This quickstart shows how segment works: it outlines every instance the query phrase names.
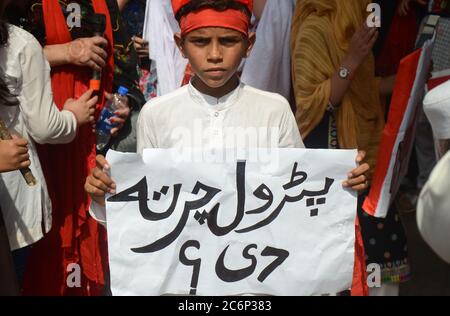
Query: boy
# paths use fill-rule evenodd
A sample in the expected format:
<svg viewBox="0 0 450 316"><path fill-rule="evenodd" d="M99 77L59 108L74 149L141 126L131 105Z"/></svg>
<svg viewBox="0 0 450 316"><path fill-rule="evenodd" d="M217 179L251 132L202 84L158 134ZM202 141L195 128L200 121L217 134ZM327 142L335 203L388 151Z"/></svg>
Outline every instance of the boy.
<svg viewBox="0 0 450 316"><path fill-rule="evenodd" d="M304 148L296 122L288 102L279 95L258 90L240 83L237 70L243 58L248 56L255 41L255 33L248 33L252 8L252 0L172 0L175 16L180 24L181 32L173 36L184 57L188 58L195 74L190 84L164 96L152 100L142 109L138 122L137 144L139 154L146 148L185 148L196 144L206 148L217 147L231 147L223 141L229 138L229 134L241 129L276 129L279 136L274 143L273 137L261 137L256 147L266 148L273 147ZM105 223L105 192L115 193L115 184L103 170L109 166L103 156L97 156L97 166L86 180L85 189L92 196L91 214L99 221ZM350 172L348 181L343 184L356 190L363 190L368 187L364 173L369 170L368 164L363 164ZM197 123L201 124L203 134L189 142L187 137L180 139L178 131L182 130L191 135L196 135ZM357 162L364 160L364 152L357 156Z"/></svg>

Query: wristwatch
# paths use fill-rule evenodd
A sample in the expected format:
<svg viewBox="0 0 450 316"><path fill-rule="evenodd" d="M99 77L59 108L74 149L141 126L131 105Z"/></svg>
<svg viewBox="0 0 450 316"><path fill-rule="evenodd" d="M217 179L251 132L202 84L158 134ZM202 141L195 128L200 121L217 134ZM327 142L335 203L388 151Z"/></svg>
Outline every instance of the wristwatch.
<svg viewBox="0 0 450 316"><path fill-rule="evenodd" d="M347 68L343 67L340 67L338 72L339 76L341 79L345 79L345 80L349 79L350 73L350 72Z"/></svg>

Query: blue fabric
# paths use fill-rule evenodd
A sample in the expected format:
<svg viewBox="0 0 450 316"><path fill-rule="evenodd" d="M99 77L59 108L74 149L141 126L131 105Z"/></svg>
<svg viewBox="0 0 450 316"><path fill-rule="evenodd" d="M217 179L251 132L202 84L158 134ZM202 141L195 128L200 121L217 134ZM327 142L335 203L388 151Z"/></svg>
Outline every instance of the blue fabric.
<svg viewBox="0 0 450 316"><path fill-rule="evenodd" d="M25 273L27 260L29 256L30 252L31 246L28 246L14 251L12 251L12 255L15 269L19 286L22 287L24 275Z"/></svg>

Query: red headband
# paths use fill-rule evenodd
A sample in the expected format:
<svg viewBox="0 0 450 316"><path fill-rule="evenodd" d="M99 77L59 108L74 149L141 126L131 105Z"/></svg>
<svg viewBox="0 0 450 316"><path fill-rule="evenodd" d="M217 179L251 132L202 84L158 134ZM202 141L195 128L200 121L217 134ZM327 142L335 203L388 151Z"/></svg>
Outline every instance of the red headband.
<svg viewBox="0 0 450 316"><path fill-rule="evenodd" d="M180 22L181 33L184 35L194 30L204 27L222 27L235 30L247 35L249 27L250 21L249 17L242 11L234 9L228 9L224 11L218 11L207 7L193 12L191 12L181 17ZM191 0L172 0L172 5L175 16L182 7L189 3ZM251 12L253 8L253 0L235 0L245 5L249 10Z"/></svg>

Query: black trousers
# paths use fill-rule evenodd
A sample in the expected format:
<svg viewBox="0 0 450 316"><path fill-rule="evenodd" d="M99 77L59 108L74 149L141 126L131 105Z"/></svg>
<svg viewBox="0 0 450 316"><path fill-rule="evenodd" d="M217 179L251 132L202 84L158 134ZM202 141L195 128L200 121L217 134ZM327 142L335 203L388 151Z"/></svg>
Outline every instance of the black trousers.
<svg viewBox="0 0 450 316"><path fill-rule="evenodd" d="M0 296L13 296L20 295L20 293L15 270L12 257L7 234L2 214L0 209L0 281Z"/></svg>

